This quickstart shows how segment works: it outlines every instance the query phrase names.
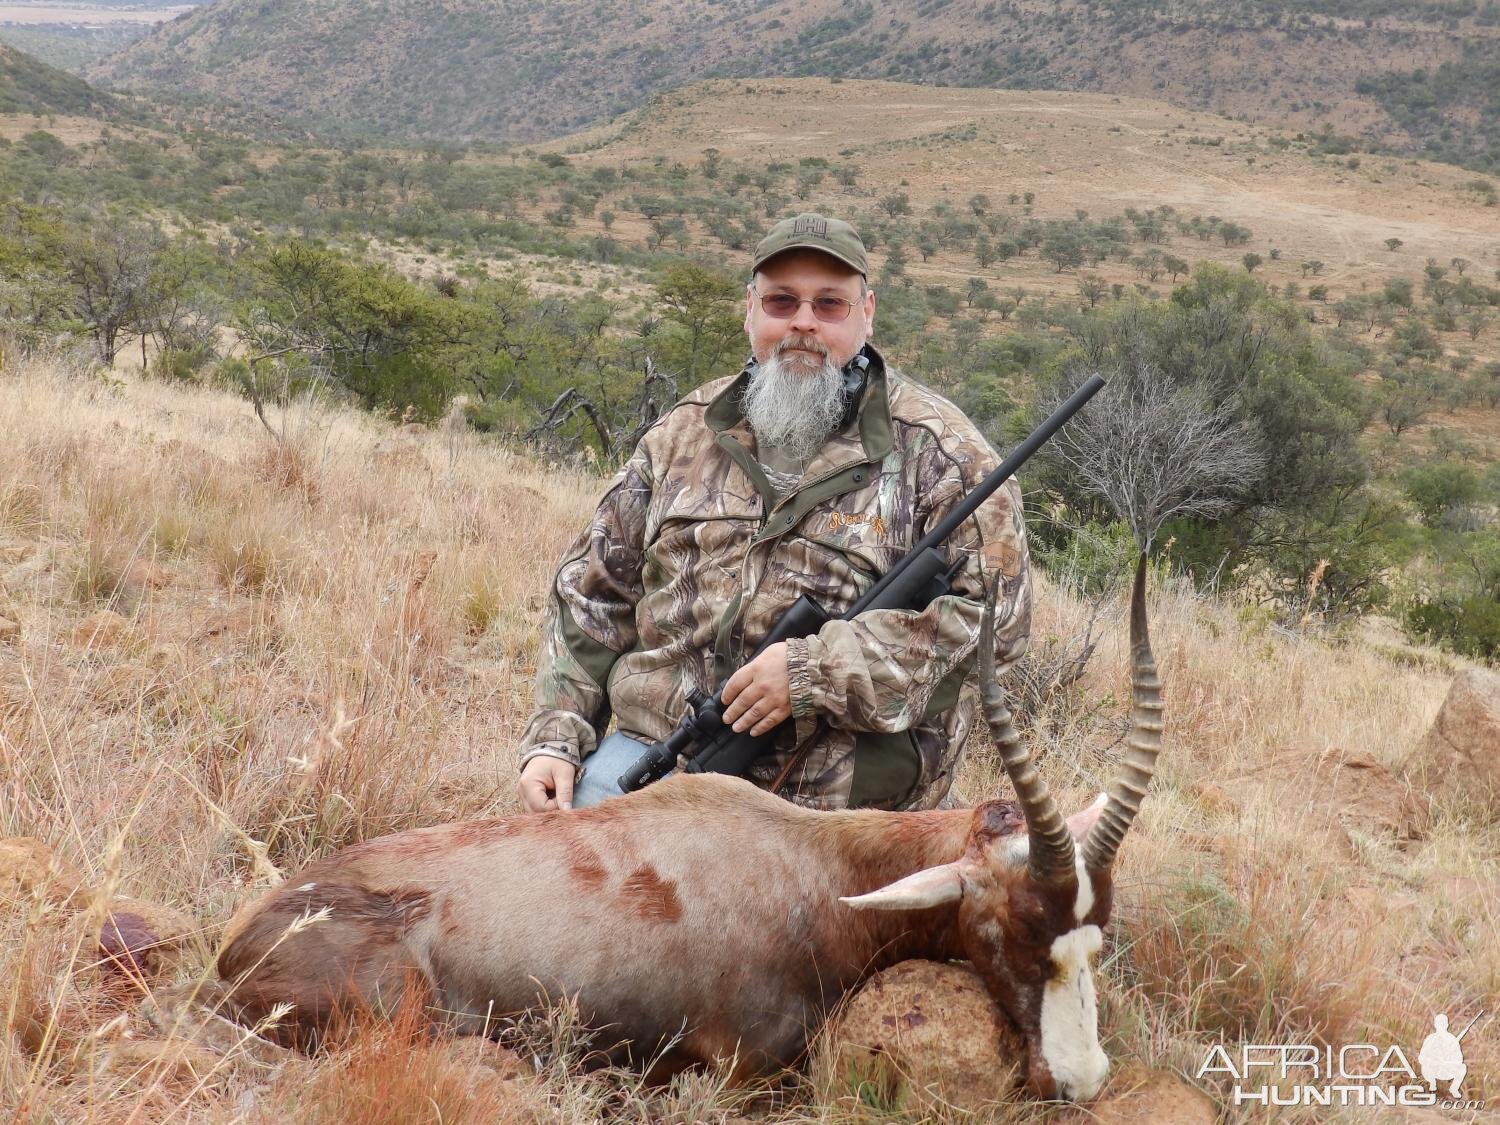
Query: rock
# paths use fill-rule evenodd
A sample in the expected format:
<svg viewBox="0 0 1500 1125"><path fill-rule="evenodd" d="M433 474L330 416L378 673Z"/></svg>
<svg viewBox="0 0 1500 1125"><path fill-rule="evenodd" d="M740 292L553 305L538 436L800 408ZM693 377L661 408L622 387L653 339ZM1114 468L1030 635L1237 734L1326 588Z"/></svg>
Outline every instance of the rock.
<svg viewBox="0 0 1500 1125"><path fill-rule="evenodd" d="M1457 675L1431 728L1406 763L1406 772L1422 790L1432 796L1463 795L1493 807L1500 804L1500 673L1472 667Z"/></svg>
<svg viewBox="0 0 1500 1125"><path fill-rule="evenodd" d="M883 1105L947 1106L972 1111L1009 1099L1024 1077L1026 1046L994 1003L976 973L967 966L913 960L898 964L874 976L851 998L823 1035L833 1081L863 1087L873 1084Z"/></svg>
<svg viewBox="0 0 1500 1125"><path fill-rule="evenodd" d="M72 634L72 644L87 648L102 648L118 645L129 637L131 626L128 619L111 610L103 610L90 616L76 626Z"/></svg>
<svg viewBox="0 0 1500 1125"><path fill-rule="evenodd" d="M262 603L253 602L213 612L196 624L191 633L191 641L200 641L220 637L232 639L244 638L271 621L271 610Z"/></svg>
<svg viewBox="0 0 1500 1125"><path fill-rule="evenodd" d="M196 921L182 912L162 904L116 896L109 903L95 938L101 966L106 970L138 977L160 976L176 967L181 949L196 937L200 929Z"/></svg>
<svg viewBox="0 0 1500 1125"><path fill-rule="evenodd" d="M58 906L83 899L83 877L75 867L39 840L30 837L0 838L0 906L14 907L30 903L37 895Z"/></svg>
<svg viewBox="0 0 1500 1125"><path fill-rule="evenodd" d="M0 643L12 641L19 637L21 630L20 624L6 617L0 617Z"/></svg>
<svg viewBox="0 0 1500 1125"><path fill-rule="evenodd" d="M147 560L137 560L126 569L125 582L131 586L143 590L153 590L162 588L170 584L172 580L171 575L163 568Z"/></svg>
<svg viewBox="0 0 1500 1125"><path fill-rule="evenodd" d="M1211 1097L1172 1072L1126 1066L1112 1077L1104 1093L1086 1108L1075 1111L1066 1118L1070 1125L1135 1125L1214 1125L1218 1117L1217 1107Z"/></svg>
<svg viewBox="0 0 1500 1125"><path fill-rule="evenodd" d="M1320 751L1305 747L1286 747L1273 752L1263 763L1229 780L1229 789L1248 786L1263 789L1288 816L1304 819L1332 812L1343 826L1374 834L1390 834L1403 841L1423 838L1431 821L1428 803L1406 778L1398 776L1363 751L1330 746Z"/></svg>

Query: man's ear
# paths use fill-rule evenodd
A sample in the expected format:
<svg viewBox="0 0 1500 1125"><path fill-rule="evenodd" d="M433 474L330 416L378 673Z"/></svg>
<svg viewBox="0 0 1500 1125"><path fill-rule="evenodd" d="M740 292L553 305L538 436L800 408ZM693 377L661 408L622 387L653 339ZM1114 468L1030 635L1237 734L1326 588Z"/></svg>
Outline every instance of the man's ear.
<svg viewBox="0 0 1500 1125"><path fill-rule="evenodd" d="M753 312L754 294L754 281L746 284L745 304L744 329L748 335L751 331L751 317Z"/></svg>

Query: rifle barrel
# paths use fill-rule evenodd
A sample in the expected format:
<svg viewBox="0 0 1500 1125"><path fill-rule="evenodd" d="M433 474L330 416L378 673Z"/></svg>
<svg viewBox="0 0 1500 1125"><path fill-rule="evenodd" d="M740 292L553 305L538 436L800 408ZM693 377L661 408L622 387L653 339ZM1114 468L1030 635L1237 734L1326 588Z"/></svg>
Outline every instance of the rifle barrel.
<svg viewBox="0 0 1500 1125"><path fill-rule="evenodd" d="M1038 427L1013 449L1009 456L935 526L847 612L846 618L851 618L869 607L911 561L919 557L927 548L934 548L947 539L967 519L1087 402L1107 383L1099 374L1093 374Z"/></svg>

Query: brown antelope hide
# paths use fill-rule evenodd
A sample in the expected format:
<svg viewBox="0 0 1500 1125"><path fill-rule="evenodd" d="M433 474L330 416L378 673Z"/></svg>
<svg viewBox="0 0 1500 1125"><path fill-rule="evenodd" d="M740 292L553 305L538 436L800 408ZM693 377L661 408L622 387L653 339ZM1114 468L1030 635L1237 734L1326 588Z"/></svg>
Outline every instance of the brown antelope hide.
<svg viewBox="0 0 1500 1125"><path fill-rule="evenodd" d="M819 812L802 809L734 777L682 774L594 808L421 828L354 846L319 862L242 909L231 922L218 962L228 1006L243 1023L258 1023L283 1001L295 1006L272 1036L308 1049L337 1018L418 1001L440 1022L464 1033L494 1032L501 1018L567 996L622 1061L653 1062L657 1074L697 1062L733 1059L740 1075L796 1064L831 1006L868 976L905 958L968 959L1029 1044L1028 1087L1041 1098L1089 1099L1101 1088L1108 1066L1098 1041L1092 965L1111 906L1111 863L1151 781L1161 730L1160 690L1146 634L1143 560L1137 571L1131 607L1133 722L1123 768L1100 801L1065 823L1022 746L994 677L990 619L980 643L985 714L1019 802L989 801L972 810Z"/></svg>

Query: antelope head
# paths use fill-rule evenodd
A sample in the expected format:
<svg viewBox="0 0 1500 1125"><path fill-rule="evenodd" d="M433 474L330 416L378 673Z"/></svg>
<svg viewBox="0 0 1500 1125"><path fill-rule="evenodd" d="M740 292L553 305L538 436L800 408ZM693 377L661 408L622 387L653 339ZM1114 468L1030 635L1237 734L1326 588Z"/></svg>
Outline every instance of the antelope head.
<svg viewBox="0 0 1500 1125"><path fill-rule="evenodd" d="M1025 819L1025 831L1013 832L1004 806L990 801L976 808L964 855L956 861L920 871L871 893L841 900L859 909L910 910L957 902L959 936L967 955L996 1001L1028 1042L1028 1087L1041 1099L1087 1100L1099 1092L1109 1066L1099 1042L1092 960L1100 948L1112 901L1112 864L1150 784L1160 746L1162 715L1160 685L1149 645L1145 608L1145 555L1136 571L1130 612L1133 700L1132 723L1122 767L1106 792L1088 809L1064 821L1020 739L994 675L992 599L981 632L979 678L985 715Z"/></svg>

